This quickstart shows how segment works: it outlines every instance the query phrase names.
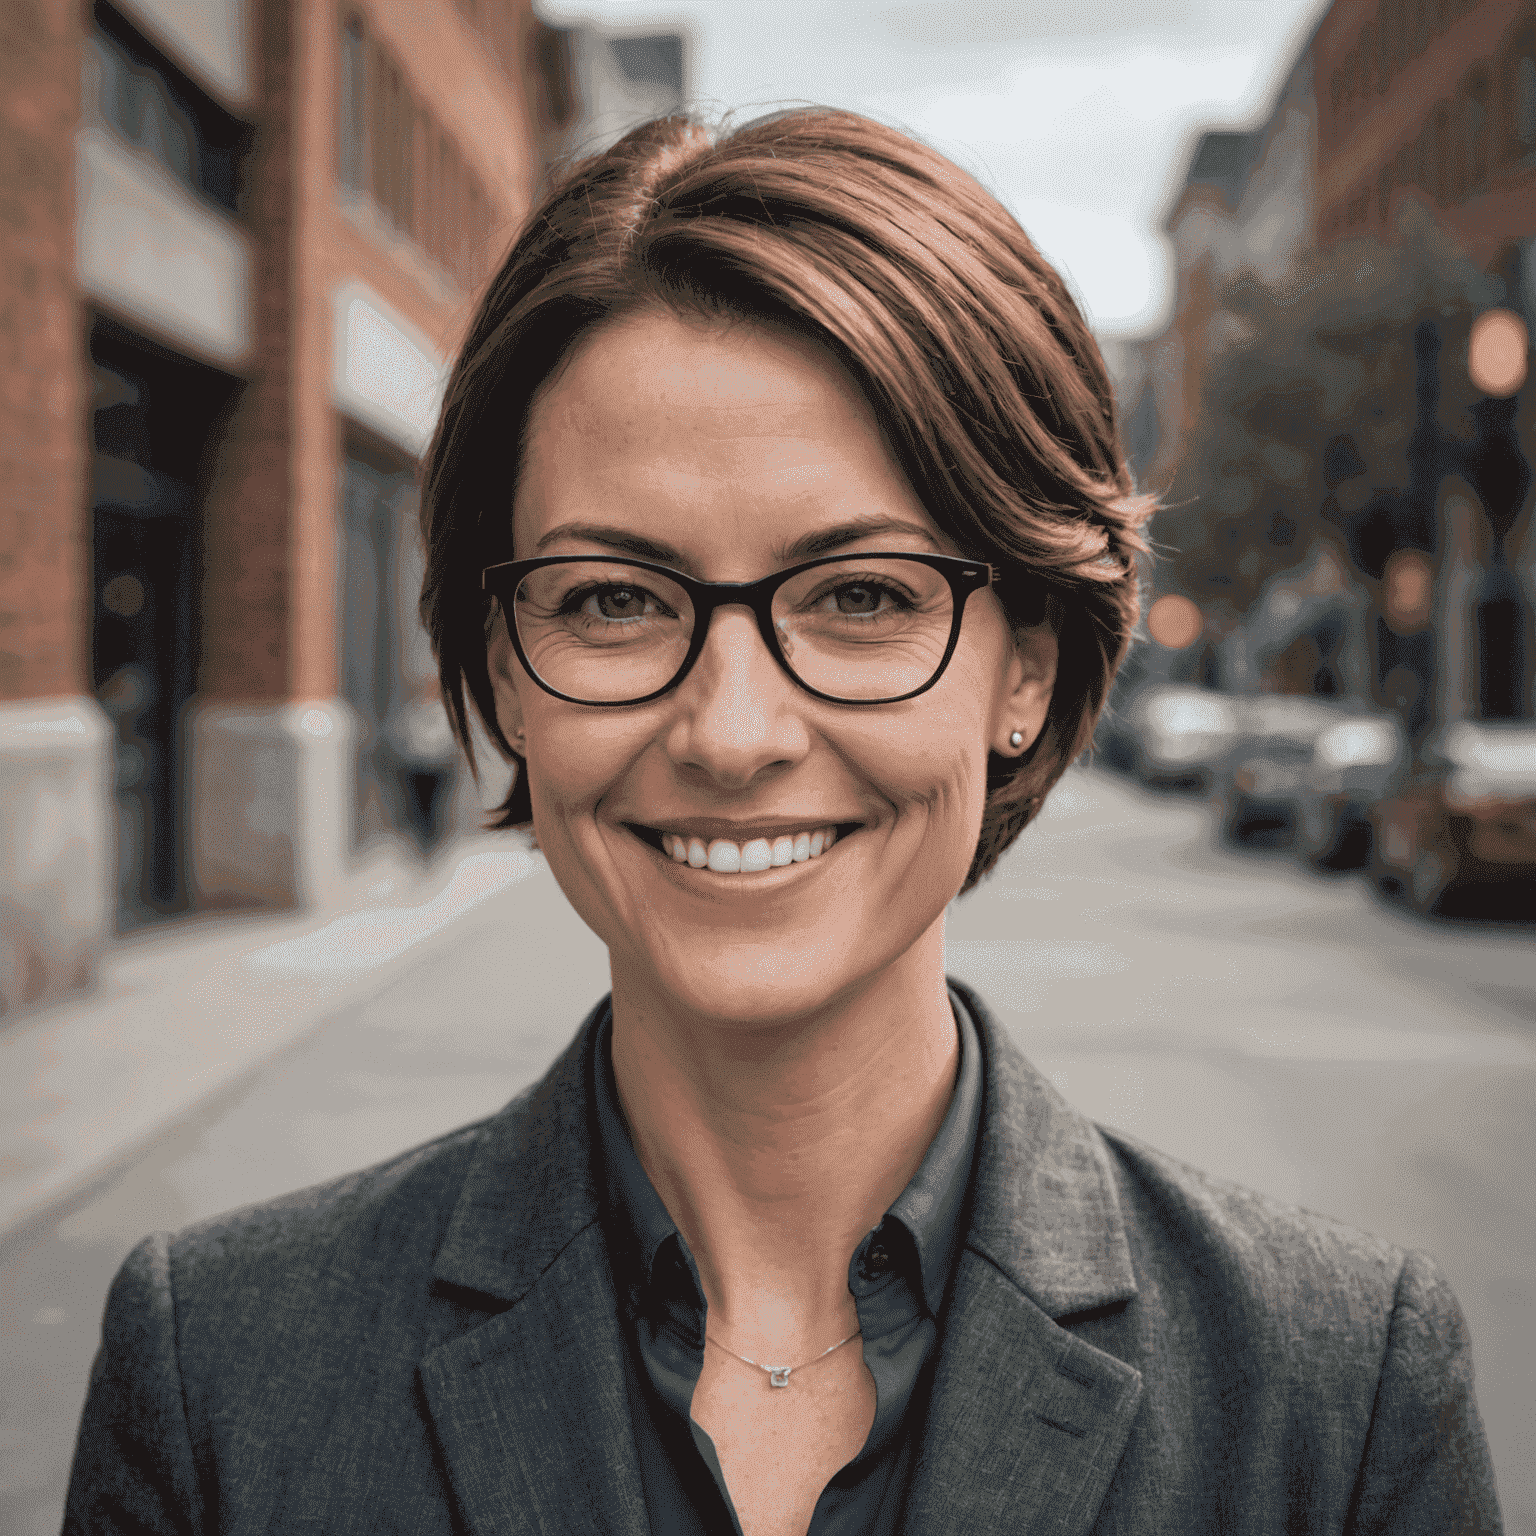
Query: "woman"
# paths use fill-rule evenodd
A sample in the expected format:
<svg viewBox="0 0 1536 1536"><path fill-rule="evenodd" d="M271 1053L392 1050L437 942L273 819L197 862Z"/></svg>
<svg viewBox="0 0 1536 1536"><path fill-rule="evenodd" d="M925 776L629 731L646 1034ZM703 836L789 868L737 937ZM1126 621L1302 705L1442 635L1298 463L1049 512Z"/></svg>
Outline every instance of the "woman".
<svg viewBox="0 0 1536 1536"><path fill-rule="evenodd" d="M114 1284L70 1491L69 1530L846 1533L998 1531L1279 1532L1496 1530L1498 1516L1459 1308L1431 1261L1201 1175L1083 1121L1019 1056L976 995L942 976L945 907L989 871L1087 739L1134 626L1147 499L1131 492L1101 358L1062 284L996 202L954 167L896 132L848 114L805 109L718 138L681 119L656 121L575 169L534 214L483 302L455 372L427 472L425 618L465 750L469 700L518 771L499 824L532 827L562 890L610 950L612 987L545 1078L496 1116L350 1179L142 1243Z"/></svg>

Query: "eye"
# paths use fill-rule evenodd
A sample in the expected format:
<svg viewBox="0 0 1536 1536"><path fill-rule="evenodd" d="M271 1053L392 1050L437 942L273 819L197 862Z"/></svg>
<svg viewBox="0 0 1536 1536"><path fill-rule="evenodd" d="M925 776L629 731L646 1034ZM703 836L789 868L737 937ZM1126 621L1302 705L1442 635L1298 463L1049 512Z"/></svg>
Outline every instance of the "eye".
<svg viewBox="0 0 1536 1536"><path fill-rule="evenodd" d="M878 610L884 590L868 584L850 584L839 587L834 595L839 611L847 613L868 613Z"/></svg>
<svg viewBox="0 0 1536 1536"><path fill-rule="evenodd" d="M902 610L910 606L900 591L881 581L861 580L850 582L840 582L825 593L819 605L825 611L850 616L865 617Z"/></svg>
<svg viewBox="0 0 1536 1536"><path fill-rule="evenodd" d="M580 612L583 616L617 622L642 618L666 610L645 588L627 584L607 584L602 586L588 587L571 595L564 606L566 612Z"/></svg>

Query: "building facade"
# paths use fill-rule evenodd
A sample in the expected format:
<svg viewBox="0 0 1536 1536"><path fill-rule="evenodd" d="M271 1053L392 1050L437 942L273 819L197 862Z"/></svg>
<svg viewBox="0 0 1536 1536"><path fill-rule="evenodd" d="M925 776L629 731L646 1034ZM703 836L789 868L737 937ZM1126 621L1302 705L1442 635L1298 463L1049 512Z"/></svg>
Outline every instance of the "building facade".
<svg viewBox="0 0 1536 1536"><path fill-rule="evenodd" d="M1391 231L1400 198L1414 194L1430 201L1438 221L1479 266L1494 264L1504 242L1532 232L1531 204L1536 195L1536 8L1527 0L1334 0L1314 38L1319 97L1317 218L1319 240L1324 245L1368 230Z"/></svg>
<svg viewBox="0 0 1536 1536"><path fill-rule="evenodd" d="M1163 577L1181 586L1181 565L1199 567L1197 592L1223 664L1207 668L1202 648L1163 660L1176 675L1217 673L1225 686L1290 686L1303 677L1401 711L1413 735L1457 714L1530 712L1533 686L1531 612L1536 563L1527 468L1536 448L1530 386L1507 398L1487 398L1469 375L1468 347L1474 324L1494 306L1536 323L1536 7L1531 0L1334 0L1303 47L1266 120L1256 129L1201 134L1165 223L1177 275L1170 317L1158 334L1121 346L1120 387L1130 449L1143 483L1173 493L1164 532L1198 544L1163 562ZM1433 605L1394 605L1389 593L1412 570L1435 591ZM1326 622L1304 632L1304 619L1327 608Z"/></svg>
<svg viewBox="0 0 1536 1536"><path fill-rule="evenodd" d="M1173 255L1174 288L1167 322L1156 334L1127 344L1127 397L1136 466L1144 484L1170 485L1199 406L1207 364L1232 338L1232 319L1221 303L1221 287L1244 268L1266 283L1279 284L1313 246L1316 113L1311 52L1303 49L1277 93L1263 123L1250 130L1209 130L1195 137L1186 172L1162 223Z"/></svg>
<svg viewBox="0 0 1536 1536"><path fill-rule="evenodd" d="M1150 335L1121 340L1106 347L1120 408L1128 456L1141 488L1166 492L1175 485L1200 415L1208 369L1234 339L1241 339L1241 323L1227 308L1222 294L1236 275L1247 271L1266 284L1282 284L1313 248L1316 111L1312 54L1304 47L1283 80L1262 123L1248 130L1213 129L1194 136L1185 172L1162 223L1172 252L1173 289L1166 321ZM1199 595L1207 626L1200 640L1180 652L1147 645L1124 674L1123 693L1150 677L1231 686L1231 640L1242 614L1219 592ZM1274 516L1273 498L1236 499L1228 509L1233 518ZM1202 487L1207 502L1228 498L1226 487Z"/></svg>
<svg viewBox="0 0 1536 1536"><path fill-rule="evenodd" d="M1322 248L1370 237L1399 246L1415 216L1433 225L1488 283L1488 292L1465 312L1425 316L1431 352L1418 360L1436 405L1415 431L1423 445L1415 495L1423 501L1429 536L1421 540L1435 596L1429 614L1405 634L1384 615L1379 621L1385 661L1419 647L1419 692L1433 692L1436 717L1532 712L1535 677L1532 611L1536 604L1536 550L1528 469L1536 454L1536 420L1529 383L1508 398L1486 399L1469 373L1468 345L1477 310L1495 306L1518 315L1528 330L1536 329L1536 5L1530 0L1334 0L1315 38L1319 92L1317 239ZM1526 463L1525 492L1516 476L1476 474L1479 443L1496 416L1500 436ZM1404 562L1422 552L1405 545ZM1457 451L1471 435L1472 453Z"/></svg>
<svg viewBox="0 0 1536 1536"><path fill-rule="evenodd" d="M479 290L512 239L552 159L592 138L583 82L622 127L682 98L683 39L610 37L548 27L520 0L21 0L9 7L0 128L4 366L5 513L0 523L0 1024L18 1010L90 984L97 956L116 934L160 920L217 909L322 905L341 888L370 839L398 835L428 848L465 802L416 603L422 569L415 484L451 357Z"/></svg>

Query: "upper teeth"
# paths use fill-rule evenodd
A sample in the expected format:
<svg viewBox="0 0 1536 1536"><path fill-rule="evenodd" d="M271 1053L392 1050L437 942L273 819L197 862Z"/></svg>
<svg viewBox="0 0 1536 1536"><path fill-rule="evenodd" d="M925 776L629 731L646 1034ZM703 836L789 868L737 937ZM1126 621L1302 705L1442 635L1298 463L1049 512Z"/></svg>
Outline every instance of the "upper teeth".
<svg viewBox="0 0 1536 1536"><path fill-rule="evenodd" d="M725 839L717 839L707 844L699 837L687 838L666 831L661 834L663 848L675 861L724 873L756 872L816 857L832 846L836 838L835 827L826 827L815 831L781 836L773 840L758 838L741 844Z"/></svg>

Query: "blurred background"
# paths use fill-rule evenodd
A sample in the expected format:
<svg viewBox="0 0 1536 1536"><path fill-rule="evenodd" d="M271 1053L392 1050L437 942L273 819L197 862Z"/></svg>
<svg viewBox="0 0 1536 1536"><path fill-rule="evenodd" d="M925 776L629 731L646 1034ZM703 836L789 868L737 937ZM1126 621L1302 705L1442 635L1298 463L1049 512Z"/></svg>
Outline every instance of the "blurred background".
<svg viewBox="0 0 1536 1536"><path fill-rule="evenodd" d="M992 188L1062 271L1103 346L1136 479L1164 496L1140 633L1094 744L992 879L951 915L950 971L977 983L1064 1094L1096 1117L1211 1169L1437 1254L1471 1321L1509 1530L1536 1536L1536 1180L1536 738L1530 326L1536 322L1536 0L1092 0L1004 5L967 0L5 0L0 5L0 441L0 1529L54 1530L107 1281L138 1237L352 1168L495 1109L545 1066L603 987L604 957L522 838L480 830L507 781L483 737L477 786L451 741L420 619L417 471L470 308L554 164L679 106L741 118L807 99L866 111L930 141ZM570 996L572 965L591 967L591 995Z"/></svg>

